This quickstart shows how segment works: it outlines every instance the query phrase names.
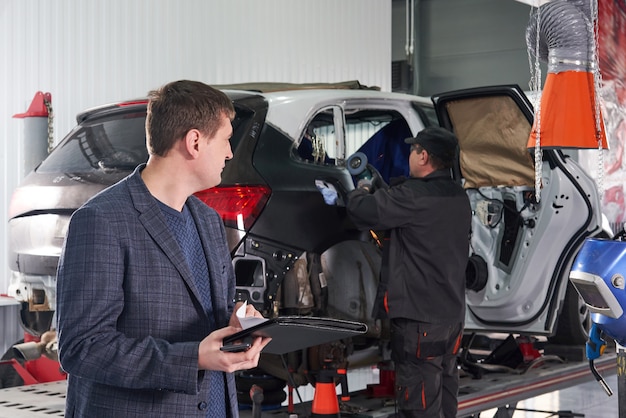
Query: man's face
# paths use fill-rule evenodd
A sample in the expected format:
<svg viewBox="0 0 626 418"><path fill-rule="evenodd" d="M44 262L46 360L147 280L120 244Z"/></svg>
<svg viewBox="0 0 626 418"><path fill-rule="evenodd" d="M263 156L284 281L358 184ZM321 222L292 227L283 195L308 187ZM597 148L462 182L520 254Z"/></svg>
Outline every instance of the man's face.
<svg viewBox="0 0 626 418"><path fill-rule="evenodd" d="M205 137L206 142L203 151L202 162L204 173L204 181L207 189L218 185L221 181L221 175L226 161L231 159L233 155L230 144L230 139L232 135L233 131L230 119L224 114L221 119L220 126L213 138Z"/></svg>
<svg viewBox="0 0 626 418"><path fill-rule="evenodd" d="M421 146L417 145L412 145L409 156L409 168L410 176L416 178L420 178L426 176L425 168L427 153Z"/></svg>

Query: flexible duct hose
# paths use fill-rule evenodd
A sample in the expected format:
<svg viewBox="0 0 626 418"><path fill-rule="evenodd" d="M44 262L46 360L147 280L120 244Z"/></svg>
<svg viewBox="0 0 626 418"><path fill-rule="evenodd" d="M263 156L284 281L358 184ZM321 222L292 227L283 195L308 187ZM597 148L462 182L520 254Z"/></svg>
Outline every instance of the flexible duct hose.
<svg viewBox="0 0 626 418"><path fill-rule="evenodd" d="M552 147L581 148L592 148L596 146L591 139L596 138L598 150L608 148L606 141L599 102L595 98L595 92L599 90L601 79L597 63L597 52L595 39L597 30L597 0L554 0L540 6L531 13L530 21L526 31L526 39L532 75L529 85L533 91L540 92L541 77L540 61L547 62L548 75L542 94L536 95L534 124L527 148L535 149L535 185L536 201L539 202L542 179L542 143ZM602 195L602 152L599 152L597 181L599 190ZM568 108L567 97L577 102L579 106L572 109L564 116L559 113ZM588 119L582 117L590 108L596 126L591 125ZM575 121L581 126L573 126L564 122L568 118ZM547 140L542 141L542 132L547 133ZM551 128L546 131L541 127L545 123ZM536 103L541 97L541 104ZM544 103L544 93L547 97Z"/></svg>
<svg viewBox="0 0 626 418"><path fill-rule="evenodd" d="M555 0L544 4L533 13L526 31L526 40L529 53L537 59L548 63L548 72L557 73L564 71L582 71L589 72L593 70L595 49L594 45L593 28L591 21L592 12L590 2L586 0ZM537 46L537 36L539 36L539 41Z"/></svg>

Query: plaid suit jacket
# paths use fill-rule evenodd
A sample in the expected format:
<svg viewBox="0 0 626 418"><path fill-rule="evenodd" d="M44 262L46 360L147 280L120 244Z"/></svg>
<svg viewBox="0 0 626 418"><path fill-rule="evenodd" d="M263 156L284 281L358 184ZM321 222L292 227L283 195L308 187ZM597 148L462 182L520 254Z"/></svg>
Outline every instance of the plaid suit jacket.
<svg viewBox="0 0 626 418"><path fill-rule="evenodd" d="M210 388L205 373L197 368L199 342L211 331L188 265L156 201L149 192L140 176L143 164L129 176L93 197L72 215L59 263L57 279L57 310L60 362L69 375L66 411L66 417L130 417L134 416L183 417L205 416ZM215 320L218 327L226 326L232 313L235 288L235 279L222 221L216 212L193 196L187 202L198 229L208 262ZM226 374L229 411L224 416L238 417L236 394L233 374Z"/></svg>

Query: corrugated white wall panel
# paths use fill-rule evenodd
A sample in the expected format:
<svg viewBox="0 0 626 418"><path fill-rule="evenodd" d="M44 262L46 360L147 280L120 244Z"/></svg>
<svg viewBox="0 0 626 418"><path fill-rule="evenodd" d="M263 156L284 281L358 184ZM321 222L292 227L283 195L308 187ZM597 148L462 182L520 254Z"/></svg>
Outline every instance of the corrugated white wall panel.
<svg viewBox="0 0 626 418"><path fill-rule="evenodd" d="M0 300L0 357L10 349L13 344L22 339L24 335L23 331L19 325L19 305L3 305ZM2 365L0 368L0 373L3 367L12 367L7 365Z"/></svg>
<svg viewBox="0 0 626 418"><path fill-rule="evenodd" d="M14 114L25 112L36 91L51 92L55 115L54 128L57 142L74 125L76 113L86 108L114 101L143 96L150 90L172 80L187 78L217 84L258 81L304 82L332 82L357 79L364 84L379 86L388 92L391 88L391 0L132 0L85 1L81 0L0 0L0 169L2 173L0 196L0 293L5 293L8 286L8 267L6 233L9 199L21 176L22 166L20 153L23 136L23 120L11 118ZM0 307L0 315L15 315L4 311ZM10 330L0 330L0 341L4 341L2 334Z"/></svg>

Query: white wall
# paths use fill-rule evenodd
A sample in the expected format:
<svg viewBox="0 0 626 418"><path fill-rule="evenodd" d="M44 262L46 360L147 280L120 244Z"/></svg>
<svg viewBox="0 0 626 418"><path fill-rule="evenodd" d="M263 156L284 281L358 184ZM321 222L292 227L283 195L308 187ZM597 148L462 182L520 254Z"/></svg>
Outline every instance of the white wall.
<svg viewBox="0 0 626 418"><path fill-rule="evenodd" d="M391 0L57 0L0 0L0 170L2 174L0 196L0 295L8 289L8 270L6 233L9 199L21 176L22 166L20 151L23 139L23 120L11 116L25 111L37 91L51 92L55 118L54 123L55 141L59 141L74 124L76 113L86 108L114 101L144 96L151 89L173 80L185 78L218 84L257 81L308 82L331 82L357 79L365 85L376 85L387 91L391 89ZM3 342L11 339L8 330L0 330L0 356ZM5 323L17 323L6 316L16 314L0 307Z"/></svg>

